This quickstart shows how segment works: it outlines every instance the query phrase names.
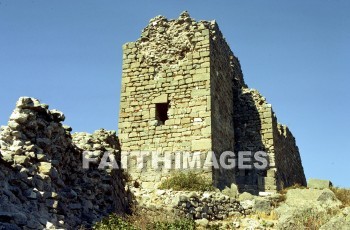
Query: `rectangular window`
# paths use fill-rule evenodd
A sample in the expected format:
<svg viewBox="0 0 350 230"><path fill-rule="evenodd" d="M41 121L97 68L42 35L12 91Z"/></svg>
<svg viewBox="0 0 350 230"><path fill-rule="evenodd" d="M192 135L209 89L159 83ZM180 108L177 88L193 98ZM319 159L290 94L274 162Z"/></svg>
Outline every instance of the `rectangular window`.
<svg viewBox="0 0 350 230"><path fill-rule="evenodd" d="M168 121L168 115L169 103L156 103L156 121L157 119L162 126L164 124L167 119Z"/></svg>

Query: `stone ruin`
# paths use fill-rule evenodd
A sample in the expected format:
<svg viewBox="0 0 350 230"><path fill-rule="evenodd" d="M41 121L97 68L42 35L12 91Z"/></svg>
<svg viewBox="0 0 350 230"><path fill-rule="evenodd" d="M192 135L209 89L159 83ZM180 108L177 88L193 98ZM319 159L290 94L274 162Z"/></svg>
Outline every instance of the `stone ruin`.
<svg viewBox="0 0 350 230"><path fill-rule="evenodd" d="M77 229L81 226L91 227L93 223L112 212L125 213L129 211L129 195L125 189L125 176L121 170L98 170L96 165L92 165L89 169L82 169L82 155L84 150L91 152L93 158L100 158L105 151L116 154L120 149L119 142L114 131L99 130L92 134L82 133L77 133L72 136L70 127L62 125L65 117L60 111L48 109L48 105L40 103L37 99L23 97L19 99L15 109L11 116L7 126L2 126L0 134L0 229L54 229L58 228L69 229Z"/></svg>
<svg viewBox="0 0 350 230"><path fill-rule="evenodd" d="M147 166L142 169L138 168L138 156L132 153L136 151L153 151L166 152L189 151L193 153L199 151L203 154L212 151L218 156L225 151L253 151L251 152L264 151L268 153L269 167L265 170L230 170L207 167L196 171L205 175L220 189L235 183L241 192L248 191L255 194L261 191L273 192L295 184L307 185L298 148L293 135L287 127L278 123L272 107L258 91L250 88L245 84L239 60L234 55L215 21L195 21L184 11L177 20L169 20L161 15L150 20L137 41L128 43L123 46L123 64L118 136L120 140L123 156L128 157L128 174L144 188L153 188L173 173L176 169L165 169L164 162L160 164L161 169L154 169L148 157L141 160Z"/></svg>
<svg viewBox="0 0 350 230"><path fill-rule="evenodd" d="M222 189L234 183L239 187L240 192L247 191L255 194L261 191L275 191L296 183L306 185L305 178L298 149L293 136L287 127L279 124L271 106L259 92L248 88L244 81L239 61L233 54L221 33L215 21L193 21L185 11L177 20L168 20L161 16L152 19L137 41L124 45L122 84L119 123L119 140L115 131L99 130L92 134L84 133L71 134L72 129L62 124L65 119L63 113L57 110L49 110L49 106L33 98L23 97L19 99L7 125L0 128L0 229L77 229L81 226L89 228L97 221L113 212L121 214L128 213L134 198L127 184L128 177L123 170L100 170L93 163L89 169L82 168L84 151L89 151L89 157L99 161L105 151L114 154L120 167L124 159L118 152L122 149L131 160L130 166L134 166L137 161L131 151L143 150L204 152L213 150L217 155L225 151L267 151L269 160L269 168L265 170L230 170L207 168L198 171L212 181L215 186ZM194 196L170 191L160 191L159 195L167 197L179 196L180 200L174 205L171 198L165 198L163 206L174 209L196 218L221 219L233 212L249 212L251 208L243 206L235 200L217 193ZM155 189L162 179L169 177L174 170L153 170L149 160L145 158L146 169L140 170L136 167L128 167L128 172L141 188L139 198L147 197L147 188ZM202 205L201 210L194 214L188 203L194 201ZM152 199L148 199L150 207L154 203ZM207 208L208 201L212 208Z"/></svg>

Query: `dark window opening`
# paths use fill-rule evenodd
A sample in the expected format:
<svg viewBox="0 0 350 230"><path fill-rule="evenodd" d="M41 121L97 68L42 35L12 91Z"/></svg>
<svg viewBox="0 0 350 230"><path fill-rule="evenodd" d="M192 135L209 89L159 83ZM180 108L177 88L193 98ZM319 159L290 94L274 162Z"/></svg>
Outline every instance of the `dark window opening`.
<svg viewBox="0 0 350 230"><path fill-rule="evenodd" d="M164 124L167 119L168 121L168 113L169 103L157 103L156 106L156 118L160 123L162 125Z"/></svg>

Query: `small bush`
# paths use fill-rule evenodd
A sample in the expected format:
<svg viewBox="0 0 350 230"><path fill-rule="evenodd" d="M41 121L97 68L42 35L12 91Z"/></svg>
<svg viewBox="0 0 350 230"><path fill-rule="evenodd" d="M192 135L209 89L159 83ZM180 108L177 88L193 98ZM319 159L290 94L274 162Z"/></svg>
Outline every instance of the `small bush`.
<svg viewBox="0 0 350 230"><path fill-rule="evenodd" d="M117 216L113 214L108 217L105 218L101 221L95 224L96 225L92 228L95 230L116 230L114 229L123 230L139 230L139 229L133 226L133 225L122 218Z"/></svg>
<svg viewBox="0 0 350 230"><path fill-rule="evenodd" d="M331 189L339 200L341 201L344 206L350 206L350 189L346 189L342 188L332 187Z"/></svg>
<svg viewBox="0 0 350 230"><path fill-rule="evenodd" d="M184 219L185 220L177 220L171 223L172 222L156 222L147 226L147 229L150 230L155 230L153 229L162 230L195 230L196 228L195 222L193 221L188 220Z"/></svg>
<svg viewBox="0 0 350 230"><path fill-rule="evenodd" d="M190 173L180 173L172 175L171 177L167 179L162 182L159 188L162 189L172 189L178 191L184 191L182 190L189 191L214 191L215 189L210 181L207 180L204 176L196 174L192 172L188 172Z"/></svg>
<svg viewBox="0 0 350 230"><path fill-rule="evenodd" d="M126 219L113 214L105 218L101 221L95 224L93 228L95 230L139 230L143 229L152 230L156 229L159 230L195 230L196 228L195 222L190 220L184 219L177 220L170 222L165 220L153 222L148 217L142 216L131 216Z"/></svg>

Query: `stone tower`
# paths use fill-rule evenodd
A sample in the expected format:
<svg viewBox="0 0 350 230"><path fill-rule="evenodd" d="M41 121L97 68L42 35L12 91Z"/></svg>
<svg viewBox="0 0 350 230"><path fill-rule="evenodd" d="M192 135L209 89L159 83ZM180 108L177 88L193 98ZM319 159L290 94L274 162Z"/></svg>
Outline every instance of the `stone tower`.
<svg viewBox="0 0 350 230"><path fill-rule="evenodd" d="M244 82L243 76L239 62L226 42L215 21L195 21L184 11L177 20L169 20L162 16L158 16L151 20L137 41L128 43L123 46L123 66L119 124L119 137L124 156L128 156L128 170L133 180L137 180L143 187L154 187L164 178L169 176L174 169L165 168L167 161L156 164L160 167L156 169L148 156L141 159L133 151L148 151L171 152L173 164L177 152L190 152L194 157L195 152L200 152L201 159L205 159L208 151L213 151L218 158L225 151L267 151L269 160L269 168L265 170L244 170L203 167L196 170L209 178L217 188L223 188L233 183L237 184L241 191L249 191L255 193L259 191L273 191L297 183L305 185L305 178L298 150L294 138L287 127L278 124L272 108L256 90L249 89ZM142 170L136 166L141 163L145 165Z"/></svg>

